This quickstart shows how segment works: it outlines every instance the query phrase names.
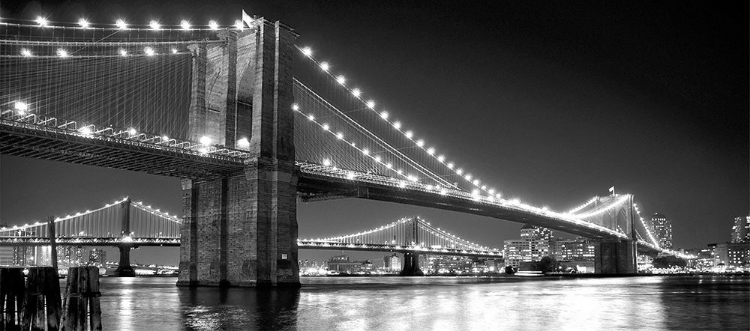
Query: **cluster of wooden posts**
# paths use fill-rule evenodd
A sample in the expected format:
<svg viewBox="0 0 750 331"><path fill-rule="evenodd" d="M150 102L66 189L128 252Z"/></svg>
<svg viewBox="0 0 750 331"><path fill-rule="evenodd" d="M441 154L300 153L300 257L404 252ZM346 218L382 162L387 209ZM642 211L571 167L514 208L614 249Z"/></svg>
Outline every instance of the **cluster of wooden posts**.
<svg viewBox="0 0 750 331"><path fill-rule="evenodd" d="M64 299L62 301L58 274L56 269L52 267L31 267L25 280L22 268L0 268L0 329L5 330L19 329L24 330L102 330L101 317L99 283L99 269L95 267L73 267L69 268Z"/></svg>

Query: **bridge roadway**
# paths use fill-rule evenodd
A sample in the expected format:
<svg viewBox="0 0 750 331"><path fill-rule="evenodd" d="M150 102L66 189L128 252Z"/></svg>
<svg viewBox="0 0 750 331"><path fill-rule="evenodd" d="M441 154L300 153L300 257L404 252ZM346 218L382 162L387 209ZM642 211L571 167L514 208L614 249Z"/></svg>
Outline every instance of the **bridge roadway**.
<svg viewBox="0 0 750 331"><path fill-rule="evenodd" d="M27 157L135 171L158 175L206 180L223 176L242 174L247 154L242 151L213 147L207 149L193 143L175 140L161 141L159 136L140 134L133 135L121 130L108 129L98 130L91 134L83 134L79 131L45 122L43 118L11 116L4 115L0 121L0 154ZM378 174L355 172L332 168L308 162L297 162L299 172L298 191L300 197L305 200L327 199L339 197L353 197L435 208L489 217L507 221L531 224L593 239L614 240L628 238L625 234L567 216L539 210L528 210L512 204L495 202L478 199L463 191L448 189L442 194L424 184L402 180ZM639 250L651 251L655 248L639 240Z"/></svg>
<svg viewBox="0 0 750 331"><path fill-rule="evenodd" d="M124 240L121 238L107 238L79 237L73 238L59 237L55 239L56 245L67 246L174 246L179 247L180 243L180 238L132 238L132 240ZM29 237L0 237L0 247L17 246L25 245L26 246L47 246L51 245L49 238Z"/></svg>
<svg viewBox="0 0 750 331"><path fill-rule="evenodd" d="M374 244L357 244L310 240L298 240L298 249L367 251L405 253L418 253L440 255L471 256L477 257L494 258L502 257L502 251L487 251L465 250L446 248ZM120 238L56 238L56 245L65 246L129 246L134 247L138 246L165 247L180 247L180 238L135 238L130 241L125 241ZM0 247L37 246L47 246L51 245L49 238L17 237L0 237ZM638 249L639 253L646 254L653 253L658 250L651 246L645 245L639 241Z"/></svg>

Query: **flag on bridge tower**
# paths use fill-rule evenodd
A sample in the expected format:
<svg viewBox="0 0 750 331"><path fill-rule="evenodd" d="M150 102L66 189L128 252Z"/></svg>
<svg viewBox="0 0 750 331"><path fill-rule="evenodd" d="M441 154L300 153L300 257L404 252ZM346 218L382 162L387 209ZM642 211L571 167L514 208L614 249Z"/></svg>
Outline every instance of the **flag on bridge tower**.
<svg viewBox="0 0 750 331"><path fill-rule="evenodd" d="M614 186L613 186L609 188L609 193L610 191L611 195L615 195L615 193Z"/></svg>
<svg viewBox="0 0 750 331"><path fill-rule="evenodd" d="M252 23L254 22L254 19L250 16L243 10L242 11L242 20L248 27L252 27Z"/></svg>

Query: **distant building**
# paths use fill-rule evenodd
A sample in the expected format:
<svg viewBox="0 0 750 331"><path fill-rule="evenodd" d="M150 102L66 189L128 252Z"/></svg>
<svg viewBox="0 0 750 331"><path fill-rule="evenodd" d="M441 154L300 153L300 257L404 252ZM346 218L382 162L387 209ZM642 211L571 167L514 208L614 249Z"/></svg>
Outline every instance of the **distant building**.
<svg viewBox="0 0 750 331"><path fill-rule="evenodd" d="M14 265L14 259L13 261L14 253L14 248L9 246L2 246L4 247L0 247L0 266L10 266Z"/></svg>
<svg viewBox="0 0 750 331"><path fill-rule="evenodd" d="M89 264L94 265L105 265L106 263L106 259L107 253L105 250L101 249L92 249L89 253Z"/></svg>
<svg viewBox="0 0 750 331"><path fill-rule="evenodd" d="M540 261L542 257L547 256L552 254L551 250L554 249L554 238L551 230L544 228L526 224L520 230L521 239L508 240L504 241L503 255L505 260L506 265L517 267L523 262L531 262Z"/></svg>
<svg viewBox="0 0 750 331"><path fill-rule="evenodd" d="M384 265L385 271L392 272L397 272L401 271L402 267L402 263L400 259L399 258L398 254L394 253L393 255L387 256L384 257Z"/></svg>
<svg viewBox="0 0 750 331"><path fill-rule="evenodd" d="M81 247L71 246L57 246L57 253L59 265L63 267L78 266L85 264L83 259L85 251L85 248Z"/></svg>
<svg viewBox="0 0 750 331"><path fill-rule="evenodd" d="M348 256L345 255L333 256L327 263L329 271L336 271L342 273L346 273L353 274L363 272L370 272L373 266L371 261L367 260L361 261L351 261Z"/></svg>
<svg viewBox="0 0 750 331"><path fill-rule="evenodd" d="M672 240L672 225L671 221L667 219L665 215L657 213L651 216L651 226L654 231L654 234L659 242L659 247L667 249L671 249L673 247Z"/></svg>
<svg viewBox="0 0 750 331"><path fill-rule="evenodd" d="M728 267L730 266L737 267L742 267L750 263L750 242L744 242L740 243L720 243L716 245L715 255L716 265L723 264Z"/></svg>
<svg viewBox="0 0 750 331"><path fill-rule="evenodd" d="M732 235L731 242L734 243L750 242L750 215L748 216L741 216L735 218L734 223L732 230Z"/></svg>
<svg viewBox="0 0 750 331"><path fill-rule="evenodd" d="M572 240L560 240L556 241L552 255L559 261L584 261L589 260L593 261L595 254L595 246L587 238L579 237Z"/></svg>
<svg viewBox="0 0 750 331"><path fill-rule="evenodd" d="M461 256L430 255L427 261L423 264L421 264L427 273L432 274L456 274L485 272L494 271L496 264L495 260L481 260L473 257Z"/></svg>
<svg viewBox="0 0 750 331"><path fill-rule="evenodd" d="M553 239L552 231L547 228L539 227L527 224L526 224L520 229L521 239L524 240L535 240L546 241L548 242Z"/></svg>

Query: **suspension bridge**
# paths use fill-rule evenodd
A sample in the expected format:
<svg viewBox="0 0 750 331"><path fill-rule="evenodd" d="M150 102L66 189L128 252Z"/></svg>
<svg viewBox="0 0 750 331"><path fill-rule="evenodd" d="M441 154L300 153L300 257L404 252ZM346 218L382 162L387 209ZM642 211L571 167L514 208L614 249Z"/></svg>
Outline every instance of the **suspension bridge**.
<svg viewBox="0 0 750 331"><path fill-rule="evenodd" d="M120 251L120 264L116 275L133 276L134 274L122 271L131 269L129 255L130 249L142 246L180 246L181 218L126 197L93 210L82 211L62 217L51 218L46 222L39 222L0 228L0 246L26 247L59 245L64 246L111 246L118 247ZM408 254L418 253L423 254L452 255L497 258L502 256L502 249L492 248L474 243L433 226L428 222L418 217L401 219L373 229L348 235L314 239L297 239L299 249L349 250L394 252ZM36 262L49 260L53 257L35 258Z"/></svg>
<svg viewBox="0 0 750 331"><path fill-rule="evenodd" d="M113 24L53 24L40 16L35 22L3 23L0 27L0 153L12 155L134 171L181 178L186 212L181 229L180 285L243 286L298 284L296 200L311 201L352 197L437 208L536 225L600 240L602 273L635 273L635 249L660 251L630 194L594 199L572 211L556 211L510 199L460 160L454 159L418 134L417 128L398 120L398 112L381 108L375 98L358 88L355 80L334 72L332 63L317 60L312 49L294 44L298 33L282 23L245 15L232 26L221 26L214 22L199 27L184 21L173 27L153 21L147 26L130 25L121 20Z"/></svg>

